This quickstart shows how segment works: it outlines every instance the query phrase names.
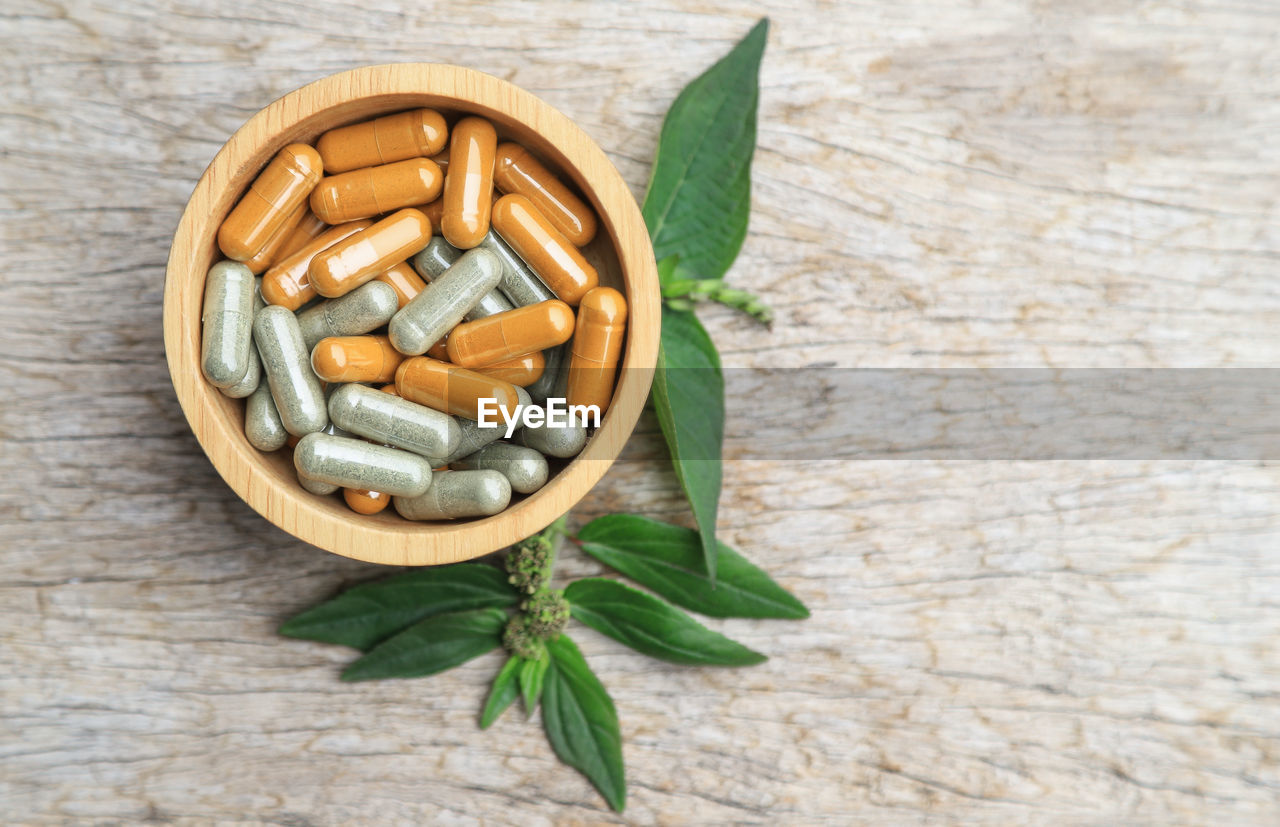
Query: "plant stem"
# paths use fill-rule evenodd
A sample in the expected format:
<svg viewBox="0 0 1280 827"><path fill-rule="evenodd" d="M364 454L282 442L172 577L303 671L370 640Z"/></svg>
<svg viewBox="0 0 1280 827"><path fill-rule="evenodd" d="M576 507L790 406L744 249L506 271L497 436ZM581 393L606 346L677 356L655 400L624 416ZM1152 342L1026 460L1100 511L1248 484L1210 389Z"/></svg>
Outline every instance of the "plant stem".
<svg viewBox="0 0 1280 827"><path fill-rule="evenodd" d="M560 539L568 537L566 530L568 513L567 511L540 533L550 542L550 550L547 565L547 573L546 582L550 582L556 560Z"/></svg>
<svg viewBox="0 0 1280 827"><path fill-rule="evenodd" d="M772 322L772 312L759 297L746 291L729 287L720 279L680 279L667 282L662 289L662 296L669 306L683 310L691 310L693 303L700 301L714 301L740 311L767 325Z"/></svg>

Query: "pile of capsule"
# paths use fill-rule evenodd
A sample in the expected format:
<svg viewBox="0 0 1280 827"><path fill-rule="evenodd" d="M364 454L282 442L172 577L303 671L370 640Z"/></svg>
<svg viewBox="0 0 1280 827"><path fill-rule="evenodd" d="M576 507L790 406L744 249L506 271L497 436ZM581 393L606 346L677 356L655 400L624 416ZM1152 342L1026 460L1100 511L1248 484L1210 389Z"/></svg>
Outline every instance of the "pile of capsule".
<svg viewBox="0 0 1280 827"><path fill-rule="evenodd" d="M493 125L479 117L462 117L450 131L440 113L425 108L331 130L311 145L286 145L256 179L219 228L217 242L224 256L207 274L202 317L202 369L207 380L230 398L246 398L245 435L254 448L268 453L290 446L301 487L325 497L341 489L346 503L359 514L377 514L392 502L401 516L416 521L488 516L506 509L514 492L527 495L547 483L550 457L569 458L582 451L590 434L586 422L556 428L527 415L528 409L562 397L568 406L596 406L603 417L612 395L628 310L620 292L598 285L598 273L579 251L597 233L594 213L534 157L516 143L499 143ZM508 417L527 423L504 442ZM479 426L482 404L499 427Z"/></svg>

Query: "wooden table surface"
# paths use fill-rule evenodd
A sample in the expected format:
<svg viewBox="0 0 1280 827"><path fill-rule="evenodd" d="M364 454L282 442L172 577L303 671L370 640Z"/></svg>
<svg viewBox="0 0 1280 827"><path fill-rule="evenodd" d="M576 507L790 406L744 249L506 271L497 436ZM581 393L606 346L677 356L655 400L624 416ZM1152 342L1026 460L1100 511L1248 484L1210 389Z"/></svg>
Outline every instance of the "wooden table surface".
<svg viewBox="0 0 1280 827"><path fill-rule="evenodd" d="M200 3L16 0L4 10L0 120L0 383L9 390L0 406L0 807L5 822L554 823L615 820L585 780L552 757L538 724L511 713L487 733L474 723L497 653L433 679L348 685L336 680L351 651L277 637L281 619L379 571L302 545L245 507L218 478L190 434L170 386L161 343L161 296L168 243L195 180L228 135L269 100L322 75L369 63L424 60L467 64L522 85L572 117L603 146L639 197L663 113L675 94L767 12L774 22L764 66L752 227L732 281L761 294L778 312L771 332L720 307L701 313L728 366L1238 367L1271 365L1279 359L1280 13L1274 3L996 2L621 3ZM619 707L631 792L625 819L636 822L1275 822L1280 816L1280 558L1276 557L1280 469L1263 461L768 461L735 443L726 470L719 531L813 608L807 622L710 622L772 658L745 671L675 668L645 659L586 629L574 632ZM686 520L653 420L645 418L621 462L573 514L576 524L612 509ZM753 420L751 400L733 398L730 431L787 425ZM567 551L563 575L598 570Z"/></svg>

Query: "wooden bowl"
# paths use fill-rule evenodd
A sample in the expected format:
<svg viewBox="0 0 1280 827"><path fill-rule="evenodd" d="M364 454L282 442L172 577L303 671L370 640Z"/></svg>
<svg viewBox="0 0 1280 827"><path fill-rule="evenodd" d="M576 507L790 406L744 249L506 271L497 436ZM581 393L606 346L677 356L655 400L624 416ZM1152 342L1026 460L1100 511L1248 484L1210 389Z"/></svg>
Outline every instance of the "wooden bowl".
<svg viewBox="0 0 1280 827"><path fill-rule="evenodd" d="M181 405L199 443L225 481L254 509L288 533L328 551L371 562L399 565L443 564L486 555L539 531L574 506L603 475L628 439L646 400L656 360L660 319L658 280L653 252L642 216L624 181L599 147L567 117L529 93L495 77L461 67L437 64L399 64L365 67L327 77L288 94L259 111L225 143L199 181L178 225L167 266L164 299L164 335L170 374ZM283 146L296 142L311 143L328 129L419 106L439 109L451 123L462 113L488 117L502 138L518 141L576 187L598 213L599 234L583 252L600 271L600 281L622 290L629 304L628 329L618 387L599 429L578 458L553 465L550 482L532 495L514 497L510 507L493 518L418 524L403 519L391 509L370 517L350 512L339 495L318 498L299 487L288 448L266 455L250 446L243 432L244 400L228 399L204 380L200 367L201 308L206 271L220 257L215 238L219 225L256 175Z"/></svg>

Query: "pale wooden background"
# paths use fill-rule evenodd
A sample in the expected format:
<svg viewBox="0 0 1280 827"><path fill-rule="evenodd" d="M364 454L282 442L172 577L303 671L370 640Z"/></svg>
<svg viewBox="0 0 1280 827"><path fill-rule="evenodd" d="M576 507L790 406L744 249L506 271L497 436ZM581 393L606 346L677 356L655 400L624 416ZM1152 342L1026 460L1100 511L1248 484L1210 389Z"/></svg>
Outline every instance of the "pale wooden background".
<svg viewBox="0 0 1280 827"><path fill-rule="evenodd" d="M775 20L765 64L752 231L733 277L779 310L772 333L719 308L702 314L728 365L997 366L1263 366L1279 362L1280 8L1269 2L1149 4L1124 0L845 3L486 3L7 2L2 26L0 349L0 712L0 809L6 822L135 821L562 823L613 819L584 780L552 758L538 725L511 713L489 733L473 723L498 654L431 680L344 685L335 680L350 651L276 637L282 618L378 571L304 546L251 512L220 482L189 433L169 386L160 331L163 264L184 199L221 142L261 105L316 77L364 63L421 60L460 62L517 82L579 121L641 195L662 114L675 93L767 12ZM773 658L746 671L675 668L644 659L587 630L575 632L620 708L631 793L626 818L638 823L733 822L1272 822L1280 817L1279 468L1257 463L918 462L778 463L728 463L720 530L814 608L809 622L711 622ZM574 514L577 522L614 508L685 519L651 419L644 421L623 462ZM749 429L749 401L735 400L730 428ZM569 553L565 574L596 571Z"/></svg>

